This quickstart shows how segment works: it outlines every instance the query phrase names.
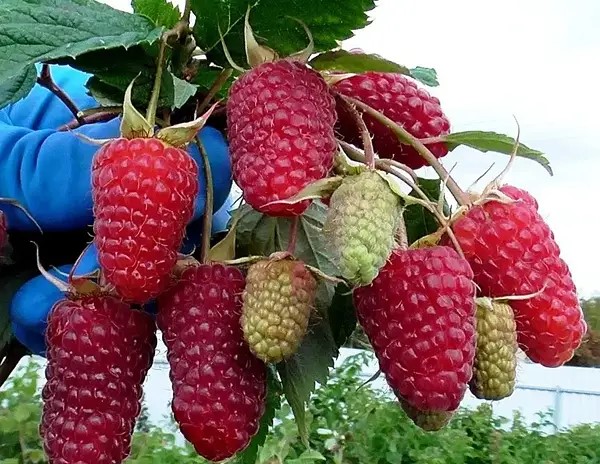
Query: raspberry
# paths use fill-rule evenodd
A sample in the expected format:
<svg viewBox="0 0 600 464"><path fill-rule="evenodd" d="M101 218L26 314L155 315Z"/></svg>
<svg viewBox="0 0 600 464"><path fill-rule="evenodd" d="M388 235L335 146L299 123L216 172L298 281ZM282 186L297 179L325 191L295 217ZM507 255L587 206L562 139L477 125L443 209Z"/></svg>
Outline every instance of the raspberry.
<svg viewBox="0 0 600 464"><path fill-rule="evenodd" d="M40 430L49 462L56 464L111 464L120 463L129 455L131 439L136 419L141 409L142 384L151 365L156 345L155 324L150 314L131 309L129 305L111 296L96 295L77 297L60 301L54 306L49 315L46 337L48 347L47 352L46 383L41 394L44 402Z"/></svg>
<svg viewBox="0 0 600 464"><path fill-rule="evenodd" d="M420 139L441 136L449 133L450 123L442 111L439 100L417 85L412 79L396 73L368 72L341 80L334 85L334 89L342 94L359 100L381 112L408 131L413 136ZM380 157L396 159L414 169L424 166L427 162L410 146L401 144L393 133L386 127L368 115L362 115L369 130L373 135L373 143L375 151ZM339 122L339 131L349 143L362 146L361 138L354 119L347 109L346 104L339 104L338 108ZM434 143L426 145L436 158L441 158L449 152L445 143Z"/></svg>
<svg viewBox="0 0 600 464"><path fill-rule="evenodd" d="M141 304L153 299L169 285L171 272L177 260L177 254L183 240L186 226L193 216L194 203L198 190L198 168L194 160L185 150L169 146L157 139L149 138L128 139L121 138L105 144L95 156L92 169L92 182L95 220L94 229L100 264L107 282L113 285L120 296L129 301Z"/></svg>
<svg viewBox="0 0 600 464"><path fill-rule="evenodd" d="M265 409L266 387L266 366L252 355L244 341L240 323L241 307L241 295L244 288L244 277L238 269L220 264L192 266L184 270L178 283L158 298L158 325L163 334L163 339L167 348L173 394L172 410L182 433L202 457L214 461L219 461L232 456L246 447L259 428L259 422Z"/></svg>
<svg viewBox="0 0 600 464"><path fill-rule="evenodd" d="M256 210L269 215L294 216L302 214L310 204L308 200L291 205L265 205L270 202L290 198L311 183L326 176L332 168L334 155L337 146L334 133L334 125L336 120L335 101L325 81L318 73L299 62L290 60L281 60L263 64L247 72L235 82L231 88L227 105L227 117L233 178L242 191L246 202Z"/></svg>
<svg viewBox="0 0 600 464"><path fill-rule="evenodd" d="M413 422L416 425L420 428L426 431L439 431L448 424L454 415L454 411L438 411L440 412L422 411L413 407L405 401L401 400L400 404L403 410L406 414Z"/></svg>
<svg viewBox="0 0 600 464"><path fill-rule="evenodd" d="M517 361L516 355L517 349L517 340L516 327L512 308L507 304L492 301L490 305L477 304L476 317L477 346L472 378L470 384L470 390L477 398L491 400L499 400L511 395L514 391Z"/></svg>
<svg viewBox="0 0 600 464"><path fill-rule="evenodd" d="M525 300L511 301L511 306L514 310L517 328L517 339L521 347L532 361L548 367L556 367L562 365L572 357L575 350L580 344L586 328L576 291L568 266L560 257L560 250L549 227L538 212L536 200L526 191L510 186L504 186L500 190L508 196L519 201L507 204L497 201L489 201L480 206L473 207L453 225L454 232L474 272L475 278L483 296L495 297L532 294L544 289L538 296Z"/></svg>
<svg viewBox="0 0 600 464"><path fill-rule="evenodd" d="M354 285L367 285L374 279L392 251L394 244L394 234L400 214L400 199L391 189L385 180L375 171L367 171L358 175L346 177L341 186L332 194L328 215L323 228L324 233L342 276Z"/></svg>
<svg viewBox="0 0 600 464"><path fill-rule="evenodd" d="M468 263L451 248L442 246L421 249L395 250L371 285L354 289L353 296L358 318L373 347L387 381L397 396L419 410L432 412L453 411L458 408L471 378L475 349L475 286L472 280L473 275Z"/></svg>
<svg viewBox="0 0 600 464"><path fill-rule="evenodd" d="M315 302L317 281L302 262L294 260L284 260L266 260L260 261L251 266L247 275L247 283L243 293L243 310L241 320L245 338L254 354L265 362L276 363L294 354L306 333L311 312Z"/></svg>

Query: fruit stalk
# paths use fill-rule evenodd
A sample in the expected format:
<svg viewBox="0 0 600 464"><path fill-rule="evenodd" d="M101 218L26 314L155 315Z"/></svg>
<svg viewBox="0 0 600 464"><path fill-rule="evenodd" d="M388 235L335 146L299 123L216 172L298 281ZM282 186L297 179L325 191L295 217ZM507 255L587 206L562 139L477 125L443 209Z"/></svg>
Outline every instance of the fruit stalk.
<svg viewBox="0 0 600 464"><path fill-rule="evenodd" d="M346 100L342 100L345 105L346 105L347 109L354 119L359 129L359 130L364 148L365 160L365 164L371 169L375 169L375 153L373 143L369 131L361 114L357 111L356 107L352 105Z"/></svg>
<svg viewBox="0 0 600 464"><path fill-rule="evenodd" d="M207 263L208 256L210 249L210 245L212 226L213 204L214 195L212 175L209 158L205 148L199 136L196 136L196 142L202 157L203 162L206 186L206 193L205 210L203 220L201 251L201 263Z"/></svg>
<svg viewBox="0 0 600 464"><path fill-rule="evenodd" d="M201 114L208 108L210 103L217 93L223 86L231 76L233 72L233 68L224 68L220 73L215 80L212 85L208 92L202 101L199 101L196 109L195 118L197 118Z"/></svg>
<svg viewBox="0 0 600 464"><path fill-rule="evenodd" d="M37 83L51 92L61 100L73 115L80 124L82 121L78 107L73 101L54 81L51 75L49 65L47 64L43 64L41 72L37 79Z"/></svg>
<svg viewBox="0 0 600 464"><path fill-rule="evenodd" d="M458 184L435 156L427 148L423 143L412 135L402 127L380 112L357 99L340 94L341 98L365 112L382 124L386 126L400 139L410 144L429 164L443 181L447 179L448 188L460 206L469 204L469 200Z"/></svg>
<svg viewBox="0 0 600 464"><path fill-rule="evenodd" d="M155 124L156 114L161 87L162 75L165 62L165 54L167 42L167 38L170 31L163 35L160 42L158 59L157 60L157 68L152 92L149 104L147 109L146 118L152 128Z"/></svg>

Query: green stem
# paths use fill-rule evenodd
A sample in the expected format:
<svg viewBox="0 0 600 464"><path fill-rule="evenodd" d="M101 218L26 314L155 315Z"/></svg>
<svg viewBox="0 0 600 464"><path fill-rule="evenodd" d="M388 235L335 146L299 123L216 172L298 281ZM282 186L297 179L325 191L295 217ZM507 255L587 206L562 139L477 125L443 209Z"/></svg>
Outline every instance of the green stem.
<svg viewBox="0 0 600 464"><path fill-rule="evenodd" d="M373 145L371 137L362 115L358 112L355 106L351 104L346 100L342 100L346 106L348 111L350 112L358 127L364 149L364 153L366 157L365 164L371 169L375 169L375 154Z"/></svg>
<svg viewBox="0 0 600 464"><path fill-rule="evenodd" d="M340 96L363 111L391 130L403 143L407 143L413 147L427 162L436 172L442 180L447 179L447 187L460 205L468 205L470 202L468 197L439 161L420 140L416 138L402 127L380 112L368 105L354 98L344 96Z"/></svg>
<svg viewBox="0 0 600 464"><path fill-rule="evenodd" d="M156 114L161 87L162 77L165 61L165 55L167 43L167 33L161 38L159 50L159 55L157 61L157 69L153 88L149 104L147 109L146 118L152 128L154 127L156 119Z"/></svg>
<svg viewBox="0 0 600 464"><path fill-rule="evenodd" d="M182 17L182 21L183 21L189 24L190 20L191 12L191 0L186 0Z"/></svg>
<svg viewBox="0 0 600 464"><path fill-rule="evenodd" d="M287 247L287 252L293 255L295 253L297 238L300 219L300 216L295 216L292 221L290 228L288 248Z"/></svg>
<svg viewBox="0 0 600 464"><path fill-rule="evenodd" d="M212 229L213 201L214 196L212 174L208 156L204 146L199 136L196 136L196 141L202 157L203 162L206 186L206 192L205 209L203 221L201 251L200 262L204 264L207 263L210 246Z"/></svg>
<svg viewBox="0 0 600 464"><path fill-rule="evenodd" d="M209 105L211 101L218 92L233 73L233 68L224 68L221 72L217 78L216 78L204 99L198 105L196 111L195 118L199 117L199 116Z"/></svg>

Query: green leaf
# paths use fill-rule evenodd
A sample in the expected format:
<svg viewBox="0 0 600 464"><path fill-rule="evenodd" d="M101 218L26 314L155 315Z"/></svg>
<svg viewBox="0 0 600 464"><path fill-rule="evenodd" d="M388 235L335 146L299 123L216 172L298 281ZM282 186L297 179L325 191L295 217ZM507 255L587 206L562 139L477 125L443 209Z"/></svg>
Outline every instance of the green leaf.
<svg viewBox="0 0 600 464"><path fill-rule="evenodd" d="M406 207L404 211L404 215L409 245L417 240L436 231L440 226L434 215L421 205L413 204ZM434 179L418 178L418 185L423 192L435 203L437 203L440 193L442 183L440 179ZM450 210L448 204L444 198L444 214L449 216ZM414 190L410 192L410 196L420 198Z"/></svg>
<svg viewBox="0 0 600 464"><path fill-rule="evenodd" d="M376 54L354 53L344 50L336 50L323 53L317 56L310 61L311 66L318 70L336 71L350 73L361 73L371 71L392 73L409 74L410 72L408 68L386 59Z"/></svg>
<svg viewBox="0 0 600 464"><path fill-rule="evenodd" d="M424 84L433 87L440 85L437 78L437 73L435 69L431 68L427 68L418 66L410 69L410 75Z"/></svg>
<svg viewBox="0 0 600 464"><path fill-rule="evenodd" d="M260 447L264 444L268 436L269 431L273 424L276 413L281 406L281 386L278 381L275 373L269 367L267 379L268 383L267 388L267 394L265 411L261 419L258 432L252 439L247 448L241 453L237 455L235 460L236 464L255 464Z"/></svg>
<svg viewBox="0 0 600 464"><path fill-rule="evenodd" d="M496 152L504 154L511 154L515 148L516 139L506 135L488 131L467 131L453 133L439 137L447 143L449 150L453 150L457 147L461 145L467 146L483 152ZM550 175L554 175L549 161L542 152L531 148L519 142L517 156L527 158L538 162Z"/></svg>
<svg viewBox="0 0 600 464"><path fill-rule="evenodd" d="M243 205L239 213L240 217L237 227L237 244L244 251L243 255L268 255L276 251L286 250L289 240L289 232L293 221L289 218L266 216L254 210L249 205ZM300 218L296 243L296 249L295 256L310 265L318 268L327 274L333 276L339 275L339 271L328 252L321 230L326 217L327 208L320 203L314 202Z"/></svg>
<svg viewBox="0 0 600 464"><path fill-rule="evenodd" d="M290 464L313 463L316 461L325 461L326 459L321 453L316 450L312 449L307 449L297 458L286 461Z"/></svg>
<svg viewBox="0 0 600 464"><path fill-rule="evenodd" d="M308 37L300 24L291 18L299 19L306 24L314 38L316 52L336 48L339 41L352 37L353 31L364 27L370 23L366 12L374 8L375 4L374 0L350 0L334 2L326 0L192 0L192 10L202 21L197 21L194 27L194 33L199 46L208 53L209 58L216 63L224 66L228 64L223 53L219 35L219 26L225 37L225 41L234 61L241 65L246 62L243 35L244 18L249 4L254 6L250 14L250 23L259 42L272 48L284 56L300 51L308 45Z"/></svg>
<svg viewBox="0 0 600 464"><path fill-rule="evenodd" d="M14 417L17 422L22 423L24 422L30 417L31 413L30 409L28 404L19 404L14 411Z"/></svg>
<svg viewBox="0 0 600 464"><path fill-rule="evenodd" d="M306 421L306 404L315 388L317 382L322 385L326 384L330 368L334 366L334 359L338 356L338 351L329 322L326 318L316 317L311 320L310 328L296 354L287 360L276 365L282 384L284 394L293 411L300 436L304 444L308 447L308 427Z"/></svg>
<svg viewBox="0 0 600 464"><path fill-rule="evenodd" d="M335 289L335 293L328 309L329 320L332 330L335 343L339 347L343 346L346 342L348 338L355 330L357 323L356 313L353 303L351 289L347 286L343 284L339 284Z"/></svg>
<svg viewBox="0 0 600 464"><path fill-rule="evenodd" d="M213 84L224 69L219 67L210 67L203 61L198 67L194 76L191 81L191 82L199 87L202 91L207 92L210 90ZM220 89L214 97L218 99L226 98L236 75L240 73L234 71L233 73Z"/></svg>
<svg viewBox="0 0 600 464"><path fill-rule="evenodd" d="M179 20L181 16L181 14L178 8L167 0L133 0L132 3L133 11L138 14L148 17L156 26L163 26L168 29L172 28Z"/></svg>
<svg viewBox="0 0 600 464"><path fill-rule="evenodd" d="M171 73L169 73L169 77L172 79L173 85L173 107L178 109L184 106L188 101L191 98L195 95L198 89L196 85L190 83L184 80L180 79Z"/></svg>
<svg viewBox="0 0 600 464"><path fill-rule="evenodd" d="M0 12L0 82L5 82L9 79L22 74L24 68L39 62L53 60L64 57L75 57L94 50L104 50L119 47L128 48L136 44L156 42L160 37L163 28L157 28L145 17L119 11L93 0L3 0Z"/></svg>
<svg viewBox="0 0 600 464"><path fill-rule="evenodd" d="M36 270L32 269L16 273L9 267L1 269L0 278L0 351L10 342L11 334L9 315L10 304L13 296L23 283L36 274Z"/></svg>
<svg viewBox="0 0 600 464"><path fill-rule="evenodd" d="M37 76L37 72L34 65L23 67L21 73L8 79L4 82L0 84L0 108L18 101L27 96L36 83Z"/></svg>

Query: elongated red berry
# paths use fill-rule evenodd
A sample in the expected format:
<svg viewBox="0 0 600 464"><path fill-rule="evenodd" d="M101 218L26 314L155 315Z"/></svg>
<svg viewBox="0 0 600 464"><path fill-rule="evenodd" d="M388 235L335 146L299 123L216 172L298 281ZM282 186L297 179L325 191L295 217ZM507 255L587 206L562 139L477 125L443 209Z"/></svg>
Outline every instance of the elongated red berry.
<svg viewBox="0 0 600 464"><path fill-rule="evenodd" d="M395 73L368 72L343 79L334 85L334 89L342 94L359 100L379 111L409 132L413 136L420 139L435 137L449 133L450 128L449 121L442 111L439 99L431 95L424 89L419 87L415 81L403 75ZM399 142L397 137L384 125L367 115L363 115L364 120L373 137L374 148L379 157L396 159L414 169L424 166L427 162L410 146ZM338 106L339 130L346 141L362 147L362 141L355 120L341 102ZM426 145L436 158L444 157L449 151L445 143L433 143Z"/></svg>
<svg viewBox="0 0 600 464"><path fill-rule="evenodd" d="M240 320L242 308L241 297L245 283L244 275L236 268L216 264L195 266L185 269L178 284L170 289L158 298L158 316L157 321L167 348L173 394L172 410L182 433L202 457L212 461L219 461L232 456L246 447L257 432L265 407L266 385L266 365L252 355L243 338Z"/></svg>
<svg viewBox="0 0 600 464"><path fill-rule="evenodd" d="M227 105L228 132L234 180L241 189L247 203L256 210L270 215L293 216L303 214L310 202L305 201L291 205L265 205L270 202L290 198L310 183L326 176L332 168L336 144L334 133L334 125L336 120L335 101L324 79L316 72L300 62L289 60L281 60L262 64L246 73L233 84Z"/></svg>
<svg viewBox="0 0 600 464"><path fill-rule="evenodd" d="M372 284L354 289L354 300L359 320L373 347L381 369L388 383L398 397L417 409L430 412L453 411L458 408L471 378L475 351L475 286L472 280L473 274L467 262L451 248L442 246L421 249L395 250Z"/></svg>
<svg viewBox="0 0 600 464"><path fill-rule="evenodd" d="M537 201L527 192L512 186L503 186L500 191L516 201L512 203L489 201L480 206L474 207L454 224L453 230L475 274L475 280L484 296L497 297L513 295L526 295L543 291L535 297L524 300L514 300L510 302L515 314L518 343L532 361L551 367L560 366L570 359L581 341L586 328L576 291L568 266L560 256L560 249L551 230L539 213Z"/></svg>
<svg viewBox="0 0 600 464"><path fill-rule="evenodd" d="M55 305L49 315L47 333L47 353L46 382L42 394L44 404L40 428L45 451L51 464L119 464L129 455L131 438L136 420L141 408L142 385L152 362L156 345L155 323L149 314L134 310L117 298L99 295L62 300Z"/></svg>
<svg viewBox="0 0 600 464"><path fill-rule="evenodd" d="M198 180L198 168L194 160L185 150L170 146L157 139L149 138L126 139L119 138L104 145L95 156L92 169L92 180L95 221L94 226L95 238L100 264L107 282L113 285L121 297L134 303L145 303L159 294L170 284L170 274L176 262L187 224L192 218L195 198L199 189Z"/></svg>

